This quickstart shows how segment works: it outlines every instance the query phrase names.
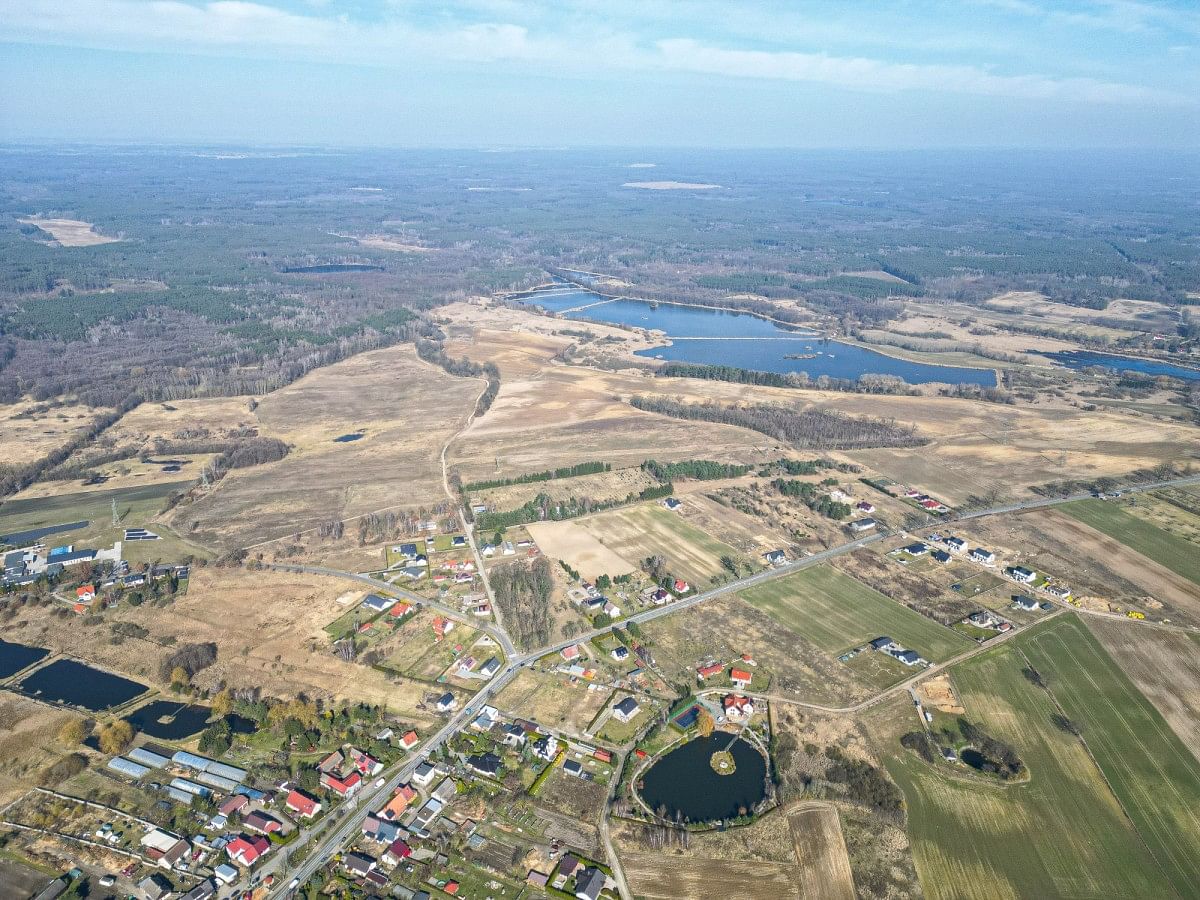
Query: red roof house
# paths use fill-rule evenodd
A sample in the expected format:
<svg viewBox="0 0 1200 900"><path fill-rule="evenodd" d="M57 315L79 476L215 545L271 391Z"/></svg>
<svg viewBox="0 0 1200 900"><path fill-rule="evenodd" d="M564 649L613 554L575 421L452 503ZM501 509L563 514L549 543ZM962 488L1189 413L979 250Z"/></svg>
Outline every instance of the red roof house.
<svg viewBox="0 0 1200 900"><path fill-rule="evenodd" d="M267 838L260 836L238 836L226 846L226 851L230 859L244 866L250 866L269 850L270 844Z"/></svg>
<svg viewBox="0 0 1200 900"><path fill-rule="evenodd" d="M305 818L310 818L320 811L322 804L317 800L298 790L292 789L285 800L286 808Z"/></svg>
<svg viewBox="0 0 1200 900"><path fill-rule="evenodd" d="M719 674L723 671L723 666L716 663L709 665L696 668L697 675L700 680L705 680Z"/></svg>
<svg viewBox="0 0 1200 900"><path fill-rule="evenodd" d="M343 779L337 777L330 773L323 773L320 779L320 784L325 787L344 797L352 795L361 785L362 781L360 774L355 770Z"/></svg>
<svg viewBox="0 0 1200 900"><path fill-rule="evenodd" d="M752 674L747 671L733 667L730 672L730 678L738 687L747 687L752 681Z"/></svg>
<svg viewBox="0 0 1200 900"><path fill-rule="evenodd" d="M405 749L410 749L419 742L419 737L415 731L409 731L402 736L400 740L401 746Z"/></svg>

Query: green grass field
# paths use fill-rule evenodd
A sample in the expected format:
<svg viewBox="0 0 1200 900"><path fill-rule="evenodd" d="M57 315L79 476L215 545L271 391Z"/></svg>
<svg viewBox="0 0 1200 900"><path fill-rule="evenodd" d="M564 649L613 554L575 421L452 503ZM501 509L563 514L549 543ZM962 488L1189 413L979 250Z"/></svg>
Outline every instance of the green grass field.
<svg viewBox="0 0 1200 900"><path fill-rule="evenodd" d="M953 777L945 765L930 766L911 753L897 753L884 763L905 794L914 857L925 893L929 898L1195 896L1200 858L1200 765L1074 615L1063 616L954 668L950 675L971 720L1015 747L1029 769L1029 781L1010 785L979 783ZM1052 723L1060 708L1081 728L1083 741ZM1049 691L1035 686L1021 671L1031 663L1044 675Z"/></svg>
<svg viewBox="0 0 1200 900"><path fill-rule="evenodd" d="M999 897L1126 897L1175 896L1175 891L1151 858L1080 741L1051 723L1056 710L1052 696L1023 677L1024 659L1012 641L952 669L952 678L970 718L996 737L1013 744L1029 769L1029 782L1006 786L954 778L946 766L933 767L910 753L898 751L884 763L905 795L914 860L926 896L934 900L988 900Z"/></svg>
<svg viewBox="0 0 1200 900"><path fill-rule="evenodd" d="M1126 511L1119 502L1088 499L1065 504L1059 508L1081 522L1117 540L1134 550L1195 583L1200 585L1200 547Z"/></svg>
<svg viewBox="0 0 1200 900"><path fill-rule="evenodd" d="M164 525L151 521L164 507L169 496L190 486L192 480L9 501L0 506L0 535L61 523L86 520L91 523L84 529L44 537L48 545L73 544L82 547L104 548L123 538L125 527L145 527L163 538L157 541L127 542L123 545L123 556L132 563L160 561L170 563L187 555L204 556L211 555L201 547L177 535ZM121 525L112 527L112 504L115 499Z"/></svg>
<svg viewBox="0 0 1200 900"><path fill-rule="evenodd" d="M742 593L743 599L762 610L790 630L801 635L829 653L837 654L885 634L931 661L943 661L973 646L973 642L961 635L926 618L830 566L819 566L762 584Z"/></svg>
<svg viewBox="0 0 1200 900"><path fill-rule="evenodd" d="M1200 882L1200 763L1077 617L1058 621L1022 642L1023 649L1071 720L1082 727L1082 737L1153 858L1182 895L1194 895Z"/></svg>

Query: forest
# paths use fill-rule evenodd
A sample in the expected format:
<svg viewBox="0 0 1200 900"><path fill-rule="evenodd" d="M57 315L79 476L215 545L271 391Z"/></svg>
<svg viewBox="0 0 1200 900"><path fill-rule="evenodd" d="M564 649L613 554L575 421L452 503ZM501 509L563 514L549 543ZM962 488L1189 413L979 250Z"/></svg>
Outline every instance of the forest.
<svg viewBox="0 0 1200 900"><path fill-rule="evenodd" d="M496 567L489 574L500 616L519 647L528 648L548 644L551 634L550 597L554 587L551 563L542 555L531 562L515 562Z"/></svg>

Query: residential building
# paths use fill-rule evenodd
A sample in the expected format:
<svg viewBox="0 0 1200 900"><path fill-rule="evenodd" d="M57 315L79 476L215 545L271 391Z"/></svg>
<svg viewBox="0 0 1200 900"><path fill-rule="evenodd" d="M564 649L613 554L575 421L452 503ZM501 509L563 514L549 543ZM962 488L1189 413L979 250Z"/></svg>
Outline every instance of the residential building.
<svg viewBox="0 0 1200 900"><path fill-rule="evenodd" d="M590 867L585 869L576 876L575 887L575 897L579 900L597 900L605 886L607 879L604 873L596 867Z"/></svg>
<svg viewBox="0 0 1200 900"><path fill-rule="evenodd" d="M623 722L628 722L638 714L640 707L636 700L632 697L627 697L613 706L613 715L619 720Z"/></svg>
<svg viewBox="0 0 1200 900"><path fill-rule="evenodd" d="M285 807L303 818L311 818L320 812L322 804L314 798L299 790L291 789L285 800Z"/></svg>
<svg viewBox="0 0 1200 900"><path fill-rule="evenodd" d="M752 682L752 673L740 668L731 668L730 676L731 681L738 687L744 689L748 687Z"/></svg>
<svg viewBox="0 0 1200 900"><path fill-rule="evenodd" d="M969 555L972 560L987 566L995 565L996 557L994 552L981 548L974 548Z"/></svg>

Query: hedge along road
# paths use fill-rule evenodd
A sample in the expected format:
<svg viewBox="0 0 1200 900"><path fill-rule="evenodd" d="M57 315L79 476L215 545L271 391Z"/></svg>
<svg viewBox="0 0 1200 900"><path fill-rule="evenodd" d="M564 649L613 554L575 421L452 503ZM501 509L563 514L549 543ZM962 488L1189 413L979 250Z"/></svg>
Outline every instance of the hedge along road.
<svg viewBox="0 0 1200 900"><path fill-rule="evenodd" d="M543 656L611 631L611 627L592 629L567 640L519 654L504 629L473 622L475 626L497 640L508 656L508 664L471 701L420 747L420 756L414 755L387 778L383 786L363 795L350 807L343 807L346 820L312 852L294 876L302 885L341 846L358 827L356 813L386 799L395 787L409 778L423 757L436 750L477 712L478 708L505 687L518 672ZM792 573L864 547L883 539L890 533L885 531L728 583L701 594L629 617L624 622L646 622ZM768 694L762 696L827 713L851 713L867 708L900 691L906 690L924 677L993 647L1009 638L1011 632L938 665L933 666L859 704L843 708L829 708ZM273 569L351 579L398 594L465 622L462 612L369 576L319 567L272 564ZM1059 498L1042 498L965 514L955 518L970 519L989 515L1057 505L1091 497L1090 491ZM1132 487L1122 492L1142 492L1164 487L1200 483L1200 474ZM291 850L301 848L316 835L308 831ZM282 896L288 888L281 884L274 893ZM1140 625L1154 624L1163 627L1160 623L1136 622ZM278 868L282 853L272 865Z"/></svg>

